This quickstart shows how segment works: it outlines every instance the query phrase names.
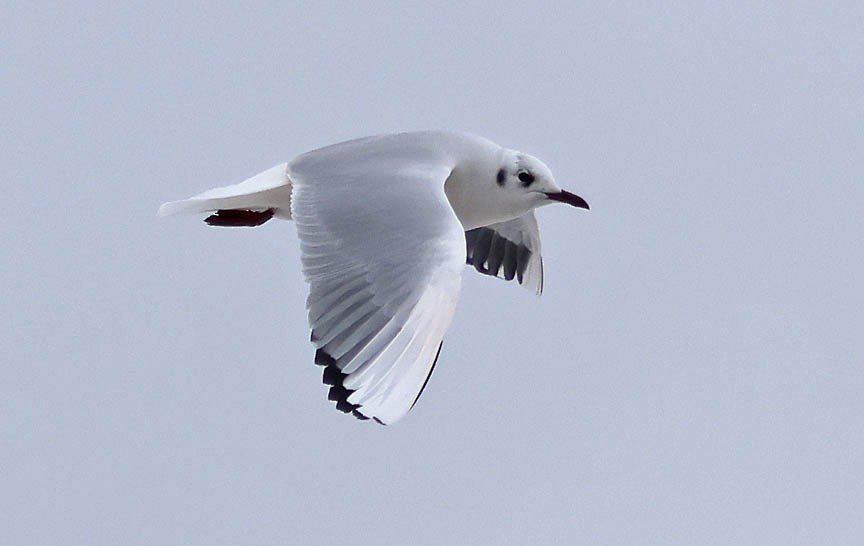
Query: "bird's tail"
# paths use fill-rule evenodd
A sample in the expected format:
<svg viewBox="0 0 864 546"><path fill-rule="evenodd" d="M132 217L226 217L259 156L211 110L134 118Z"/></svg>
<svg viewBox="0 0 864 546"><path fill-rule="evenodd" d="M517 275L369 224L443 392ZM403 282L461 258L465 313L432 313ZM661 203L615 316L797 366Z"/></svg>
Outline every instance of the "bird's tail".
<svg viewBox="0 0 864 546"><path fill-rule="evenodd" d="M204 221L211 225L235 227L240 226L257 226L274 217L291 220L291 198L292 186L287 174L287 164L283 163L256 175L238 184L212 189L185 200L164 203L159 209L158 215L169 215L181 213L194 213L215 212Z"/></svg>

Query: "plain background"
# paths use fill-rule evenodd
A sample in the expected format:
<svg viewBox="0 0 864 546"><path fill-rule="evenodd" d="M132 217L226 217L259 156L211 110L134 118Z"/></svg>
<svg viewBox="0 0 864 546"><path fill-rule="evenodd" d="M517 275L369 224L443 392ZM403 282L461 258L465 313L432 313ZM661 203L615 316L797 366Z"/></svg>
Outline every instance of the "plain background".
<svg viewBox="0 0 864 546"><path fill-rule="evenodd" d="M864 386L862 206L864 202L864 11L860 2L479 3L163 3L0 3L0 164L2 168L0 304L0 541L4 544L325 544L857 545L864 542ZM467 130L540 157L551 166L560 184L590 201L590 213L561 206L540 210L546 269L544 297L466 270L462 300L435 373L417 407L399 424L386 428L344 417L327 401L306 329L299 249L292 224L272 222L255 230L213 229L194 217L156 218L158 204L240 180L315 147L366 134L428 128Z"/></svg>

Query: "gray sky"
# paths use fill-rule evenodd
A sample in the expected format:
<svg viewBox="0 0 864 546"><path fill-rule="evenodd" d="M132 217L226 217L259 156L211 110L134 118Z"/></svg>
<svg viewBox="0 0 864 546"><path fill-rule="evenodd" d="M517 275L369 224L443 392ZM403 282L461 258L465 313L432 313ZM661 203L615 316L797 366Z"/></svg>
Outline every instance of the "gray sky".
<svg viewBox="0 0 864 546"><path fill-rule="evenodd" d="M439 5L242 3L3 4L0 163L4 172L0 289L0 543L9 544L344 544L840 545L864 543L864 386L862 205L864 201L864 10L859 2L615 3L536 5L494 1L468 8ZM540 211L547 285L543 298L466 269L462 299L435 373L415 410L388 429L345 417L328 403L308 338L295 227L274 221L256 230L210 229L195 217L157 219L159 203L232 183L320 145L367 134L425 128L468 130L544 159L563 186L587 198L591 212L553 206Z"/></svg>

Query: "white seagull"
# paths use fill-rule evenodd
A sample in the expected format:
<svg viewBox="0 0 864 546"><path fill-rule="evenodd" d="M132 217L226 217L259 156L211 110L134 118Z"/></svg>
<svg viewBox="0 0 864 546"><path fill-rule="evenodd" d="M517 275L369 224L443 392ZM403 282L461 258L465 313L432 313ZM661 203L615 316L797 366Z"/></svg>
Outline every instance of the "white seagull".
<svg viewBox="0 0 864 546"><path fill-rule="evenodd" d="M515 281L539 293L544 285L538 224L532 210L557 201L588 210L586 200L557 186L548 167L535 157L505 148L478 136L455 132L425 131L360 138L311 151L235 185L213 189L186 200L166 203L159 210L160 214L214 212L204 221L213 226L258 226L274 217L295 221L301 245L302 272L311 289L306 303L316 364L323 366L323 382L330 385L329 397L340 411L383 424L393 424L414 406L436 365L444 335L452 320L461 285L462 267L466 262L481 273Z"/></svg>

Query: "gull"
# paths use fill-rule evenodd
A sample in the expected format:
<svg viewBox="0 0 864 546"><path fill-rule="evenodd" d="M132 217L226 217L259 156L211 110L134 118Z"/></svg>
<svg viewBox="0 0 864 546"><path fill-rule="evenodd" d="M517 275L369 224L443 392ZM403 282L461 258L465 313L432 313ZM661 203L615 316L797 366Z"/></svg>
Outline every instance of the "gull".
<svg viewBox="0 0 864 546"><path fill-rule="evenodd" d="M211 226L258 226L275 217L295 222L300 242L302 273L310 288L306 304L316 364L323 366L323 382L330 386L328 396L340 411L387 425L402 419L419 399L437 362L445 333L453 318L461 284L462 269L466 263L482 274L516 282L540 294L544 286L539 230L533 209L556 202L588 210L586 200L557 186L549 167L533 156L508 149L475 135L446 131L423 131L365 137L315 149L234 185L212 189L188 199L162 204L158 214L211 213L204 221Z"/></svg>

